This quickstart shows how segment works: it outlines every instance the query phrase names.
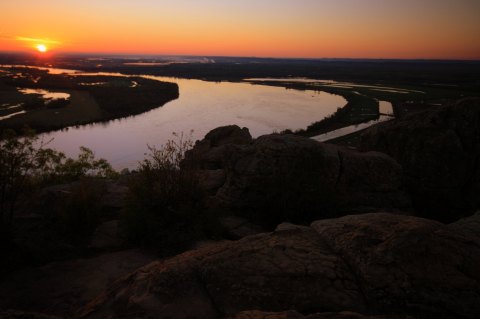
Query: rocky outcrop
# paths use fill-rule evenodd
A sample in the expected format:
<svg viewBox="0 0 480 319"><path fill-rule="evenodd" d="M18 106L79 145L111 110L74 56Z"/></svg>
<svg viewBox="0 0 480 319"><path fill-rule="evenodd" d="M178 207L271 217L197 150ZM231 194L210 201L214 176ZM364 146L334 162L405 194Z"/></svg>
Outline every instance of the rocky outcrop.
<svg viewBox="0 0 480 319"><path fill-rule="evenodd" d="M214 129L207 134L204 139L205 141L209 141L211 147L216 147L231 144L247 144L251 142L252 138L248 129L244 127L245 128L240 129L237 125L232 125L228 126L225 126Z"/></svg>
<svg viewBox="0 0 480 319"><path fill-rule="evenodd" d="M480 285L480 275L475 269L480 262L480 247L473 237L457 231L451 231L448 226L430 220L392 215L361 215L314 222L311 227L329 243L330 247L344 258L345 262L353 269L366 299L375 301L377 311L393 311L400 312L407 307L412 313L424 315L429 313L438 312L437 316L455 313L456 317L471 317L480 314Z"/></svg>
<svg viewBox="0 0 480 319"><path fill-rule="evenodd" d="M401 119L380 124L366 131L362 136L361 149L369 151L373 150L383 152L393 157L402 165L406 178L407 188L412 196L414 206L422 216L448 221L452 221L472 212L480 207L480 149L480 98L463 100L450 105L415 114Z"/></svg>
<svg viewBox="0 0 480 319"><path fill-rule="evenodd" d="M250 147L245 147L231 155L227 164L227 181L218 191L216 197L222 204L243 209L262 207L262 209L280 204L287 209L299 211L304 204L303 210L342 210L361 209L366 207L403 208L408 205L408 200L400 191L402 171L400 166L389 157L379 153L360 153L331 145L319 143L309 139L292 135L269 135L258 138Z"/></svg>
<svg viewBox="0 0 480 319"><path fill-rule="evenodd" d="M247 129L236 127L226 127L213 130L189 152L185 164L191 163L201 169L201 187L211 196L210 205L231 209L237 212L246 212L262 218L272 224L288 220L299 222L311 221L315 219L336 216L343 213L355 211L362 212L383 209L395 210L409 207L409 199L401 189L402 183L402 169L396 161L384 154L376 152L362 153L333 145L323 144L300 136L272 134L260 137L252 142Z"/></svg>
<svg viewBox="0 0 480 319"><path fill-rule="evenodd" d="M480 275L477 268L480 263L480 246L475 237L460 231L462 224L448 225L415 217L377 213L314 222L311 227L287 227L279 231L247 237L235 242L220 243L150 264L118 282L83 309L81 316L87 318L216 318L224 317L243 318L305 318L292 312L302 313L307 318L375 318L367 315L399 315L384 318L405 318L406 314L418 318L478 318L480 314ZM281 314L263 314L253 309L269 312L288 312Z"/></svg>
<svg viewBox="0 0 480 319"><path fill-rule="evenodd" d="M225 161L232 150L232 145L249 145L253 140L249 132L248 128L241 128L236 125L231 125L229 126L219 127L209 132L202 141L196 141L194 148L185 154L186 159L182 162L184 166L193 166L205 170L220 170L224 169Z"/></svg>

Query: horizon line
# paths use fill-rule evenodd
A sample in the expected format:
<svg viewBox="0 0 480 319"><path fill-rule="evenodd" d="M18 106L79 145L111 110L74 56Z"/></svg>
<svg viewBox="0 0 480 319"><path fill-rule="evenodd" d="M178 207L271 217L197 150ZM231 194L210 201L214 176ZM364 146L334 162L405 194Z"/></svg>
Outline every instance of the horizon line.
<svg viewBox="0 0 480 319"><path fill-rule="evenodd" d="M242 55L215 55L181 54L148 53L130 53L120 52L116 53L96 52L71 52L59 51L52 54L57 56L68 55L80 55L87 56L91 55L102 56L122 56L129 57L127 56L162 57L195 57L218 58L234 58L257 59L268 59L291 60L371 60L380 61L378 60L391 61L445 61L474 62L480 62L480 58L438 58L414 57L410 58L390 57L312 57L290 56L278 56L280 57L268 56ZM8 51L0 50L0 54L20 54L34 56L39 56L35 52L25 51Z"/></svg>

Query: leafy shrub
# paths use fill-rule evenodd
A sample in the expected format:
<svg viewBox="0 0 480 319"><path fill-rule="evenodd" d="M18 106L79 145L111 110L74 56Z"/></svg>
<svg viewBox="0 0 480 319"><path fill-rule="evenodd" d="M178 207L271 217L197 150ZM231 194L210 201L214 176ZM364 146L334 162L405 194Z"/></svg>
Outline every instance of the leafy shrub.
<svg viewBox="0 0 480 319"><path fill-rule="evenodd" d="M41 141L30 131L26 131L23 137L17 138L13 132L5 131L0 140L0 233L8 235L10 231L16 207L19 199L31 193L34 189L50 183L69 182L85 176L108 177L116 173L104 159L96 160L92 151L82 147L81 152L77 159L69 159L62 153L45 147L48 143Z"/></svg>
<svg viewBox="0 0 480 319"><path fill-rule="evenodd" d="M0 230L4 235L9 231L13 217L15 206L19 196L27 190L31 186L29 182L28 176L34 173L36 169L36 157L37 153L33 145L34 138L29 135L23 139L16 139L13 133L9 131L4 133L3 139L0 142Z"/></svg>
<svg viewBox="0 0 480 319"><path fill-rule="evenodd" d="M60 164L56 166L54 172L53 177L57 179L70 180L74 180L84 176L91 176L105 178L115 176L116 172L112 168L110 164L104 159L96 159L93 151L85 147L80 147L80 153L76 159L66 158L63 153L59 153L61 158Z"/></svg>
<svg viewBox="0 0 480 319"><path fill-rule="evenodd" d="M199 182L197 170L185 167L180 168L180 163L184 158L185 152L194 146L191 138L184 138L183 134L174 134L175 140L170 140L160 148L149 147L150 154L140 165L137 173L130 183L130 194L124 220L129 239L136 243L156 248L161 254L171 254L188 247L192 241L202 236L209 226L213 224L210 218L204 214L201 203L202 193L199 187Z"/></svg>

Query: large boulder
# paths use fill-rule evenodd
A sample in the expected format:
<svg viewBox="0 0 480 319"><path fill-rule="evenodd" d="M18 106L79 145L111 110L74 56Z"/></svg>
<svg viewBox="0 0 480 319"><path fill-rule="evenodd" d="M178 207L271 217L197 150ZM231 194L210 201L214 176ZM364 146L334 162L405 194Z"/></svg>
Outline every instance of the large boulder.
<svg viewBox="0 0 480 319"><path fill-rule="evenodd" d="M480 274L477 269L480 262L480 246L475 237L459 230L460 226L452 231L449 226L431 220L388 214L368 214L357 216L347 216L343 218L318 221L312 224L313 229L328 242L331 249L343 257L343 259L353 270L366 299L376 301L370 306L379 312L401 312L405 309L414 314L426 317L436 312L435 318L449 317L447 314L455 314L454 317L473 318L480 315Z"/></svg>
<svg viewBox="0 0 480 319"><path fill-rule="evenodd" d="M361 153L332 145L320 143L310 139L293 135L267 135L259 138L251 145L242 149L229 158L227 165L227 181L217 193L218 200L230 206L246 209L260 207L264 209L266 204L274 207L279 203L288 209L301 210L303 204L305 210L322 208L326 214L328 210L347 210L369 208L405 208L409 204L408 199L400 190L402 179L402 169L394 160L384 154L375 152ZM312 216L318 218L322 216Z"/></svg>
<svg viewBox="0 0 480 319"><path fill-rule="evenodd" d="M211 131L201 140L196 142L194 148L186 152L185 159L182 164L184 166L193 166L202 169L211 170L220 169L224 167L226 157L232 152L231 149L234 145L247 145L252 142L252 138L248 129L249 128L241 128L236 125L230 125L216 128Z"/></svg>
<svg viewBox="0 0 480 319"><path fill-rule="evenodd" d="M397 210L406 210L410 205L409 197L402 191L402 169L398 163L387 155L377 152L362 153L333 145L325 144L300 136L275 134L262 136L247 144L248 137L235 144L229 138L224 142L218 138L214 144L209 133L204 140L197 142L196 146L187 155L187 162L196 164L201 171L201 186L211 196L209 204L213 206L230 209L237 213L241 213L256 217L269 224L274 224L287 220L295 222L308 222L319 218L332 217L349 212L366 212L380 209Z"/></svg>
<svg viewBox="0 0 480 319"><path fill-rule="evenodd" d="M456 103L408 116L401 119L380 124L367 130L362 136L360 149L369 151L373 150L383 152L393 157L402 165L406 178L406 183L415 207L422 216L439 219L445 221L452 221L472 212L480 207L480 153L480 98L463 100Z"/></svg>
<svg viewBox="0 0 480 319"><path fill-rule="evenodd" d="M216 318L221 315L232 315L244 310L253 309L264 309L268 311L281 311L287 309L297 309L304 310L323 309L340 310L345 309L364 310L366 306L356 282L347 265L327 247L313 230L309 230L256 235L235 242L225 243L186 253L167 260L154 263L136 272L124 280L117 283L113 289L97 299L84 309L84 315L89 318L99 318L123 316L130 319L139 314L156 318Z"/></svg>
<svg viewBox="0 0 480 319"><path fill-rule="evenodd" d="M211 146L218 146L230 144L247 144L251 142L252 138L248 129L244 127L243 129L236 125L231 125L229 126L225 126L214 129L207 134L204 139L205 140L209 141Z"/></svg>
<svg viewBox="0 0 480 319"><path fill-rule="evenodd" d="M247 237L235 242L220 243L150 264L119 281L83 309L81 318L217 318L225 317L250 318L243 311L260 310L267 312L292 311L288 314L271 318L295 318L294 311L305 315L318 314L307 318L364 318L357 313L376 315L411 315L417 318L478 318L480 314L480 275L477 268L480 263L480 247L467 232L459 232L461 225L454 227L416 217L377 213L314 222L311 227L288 227L284 230ZM251 318L262 318L258 312ZM341 312L350 316L340 316Z"/></svg>

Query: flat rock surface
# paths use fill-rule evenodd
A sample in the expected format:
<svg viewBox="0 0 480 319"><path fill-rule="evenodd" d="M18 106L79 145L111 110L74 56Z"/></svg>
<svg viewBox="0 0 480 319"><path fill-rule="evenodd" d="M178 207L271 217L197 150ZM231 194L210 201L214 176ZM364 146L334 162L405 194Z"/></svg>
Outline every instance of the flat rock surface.
<svg viewBox="0 0 480 319"><path fill-rule="evenodd" d="M391 318L478 318L480 314L480 275L477 268L480 263L480 246L473 235L462 231L462 225L445 225L434 221L408 216L375 213L314 222L311 227L281 227L279 231L247 237L235 242L226 242L189 252L146 266L117 282L83 309L83 318L215 318L236 316L243 311L261 310L267 312L295 311L309 318L371 318L375 315ZM285 314L271 318L297 318ZM330 312L332 316L321 315ZM251 318L270 318L259 316Z"/></svg>

